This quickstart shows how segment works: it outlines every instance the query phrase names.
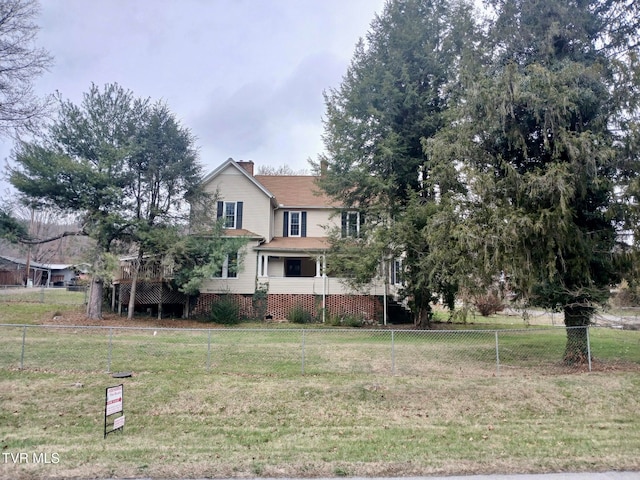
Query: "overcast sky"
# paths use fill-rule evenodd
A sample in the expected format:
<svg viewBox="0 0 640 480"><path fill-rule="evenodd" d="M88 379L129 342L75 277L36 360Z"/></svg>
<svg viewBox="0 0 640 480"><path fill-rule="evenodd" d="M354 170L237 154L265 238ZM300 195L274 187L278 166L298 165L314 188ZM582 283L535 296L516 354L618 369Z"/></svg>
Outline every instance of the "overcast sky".
<svg viewBox="0 0 640 480"><path fill-rule="evenodd" d="M42 95L59 91L63 97L79 103L92 82L100 86L114 82L133 92L135 96L165 101L180 121L195 134L206 174L230 157L276 167L287 164L296 170L308 168L307 159L315 159L322 150L323 91L339 85L352 57L357 40L365 36L376 13L382 13L384 0L41 0L41 13L37 21L41 28L37 43L54 56L54 66L36 81L37 91ZM0 146L3 159L8 156L12 143L3 139Z"/></svg>

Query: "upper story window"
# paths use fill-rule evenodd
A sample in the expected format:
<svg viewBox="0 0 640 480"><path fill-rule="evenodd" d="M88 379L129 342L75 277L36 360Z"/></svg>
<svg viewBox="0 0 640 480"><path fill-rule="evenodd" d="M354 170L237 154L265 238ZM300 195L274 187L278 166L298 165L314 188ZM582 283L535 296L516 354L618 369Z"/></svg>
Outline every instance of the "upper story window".
<svg viewBox="0 0 640 480"><path fill-rule="evenodd" d="M293 237L297 237L301 236L301 212L297 211L289 212L289 236Z"/></svg>
<svg viewBox="0 0 640 480"><path fill-rule="evenodd" d="M283 237L307 237L307 211L285 211L283 214Z"/></svg>
<svg viewBox="0 0 640 480"><path fill-rule="evenodd" d="M219 201L217 204L217 219L223 218L224 228L229 229L242 229L243 202L227 202Z"/></svg>
<svg viewBox="0 0 640 480"><path fill-rule="evenodd" d="M341 224L342 238L356 238L360 236L360 229L362 218L360 212L356 211L343 211L342 214Z"/></svg>

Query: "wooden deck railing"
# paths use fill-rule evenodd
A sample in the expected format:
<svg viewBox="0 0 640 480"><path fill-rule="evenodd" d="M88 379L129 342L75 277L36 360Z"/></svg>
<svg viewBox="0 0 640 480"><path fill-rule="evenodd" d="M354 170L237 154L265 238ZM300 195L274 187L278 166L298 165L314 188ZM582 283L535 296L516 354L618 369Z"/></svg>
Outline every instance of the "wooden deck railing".
<svg viewBox="0 0 640 480"><path fill-rule="evenodd" d="M140 268L138 274L138 280L157 281L169 279L173 278L174 273L172 265L165 265L158 262L144 262ZM127 262L120 265L119 274L116 281L124 282L131 281L133 276L134 268L132 263Z"/></svg>

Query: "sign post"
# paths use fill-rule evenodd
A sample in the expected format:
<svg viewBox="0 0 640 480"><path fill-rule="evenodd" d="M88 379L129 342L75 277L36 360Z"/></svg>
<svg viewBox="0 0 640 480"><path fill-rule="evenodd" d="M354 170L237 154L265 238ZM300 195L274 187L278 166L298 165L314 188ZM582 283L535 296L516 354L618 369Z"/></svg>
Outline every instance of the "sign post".
<svg viewBox="0 0 640 480"><path fill-rule="evenodd" d="M106 388L105 410L104 421L104 439L110 433L118 430L123 431L125 421L125 417L123 409L123 384ZM123 414L113 420L112 426L112 430L107 430L108 426L108 417L119 413Z"/></svg>

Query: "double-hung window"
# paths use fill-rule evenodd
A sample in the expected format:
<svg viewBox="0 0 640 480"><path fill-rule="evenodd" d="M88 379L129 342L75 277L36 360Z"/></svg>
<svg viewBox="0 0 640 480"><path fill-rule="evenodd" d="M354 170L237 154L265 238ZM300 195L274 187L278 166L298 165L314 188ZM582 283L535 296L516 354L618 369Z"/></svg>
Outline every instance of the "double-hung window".
<svg viewBox="0 0 640 480"><path fill-rule="evenodd" d="M225 228L235 229L236 225L236 202L225 202L224 207L224 224Z"/></svg>
<svg viewBox="0 0 640 480"><path fill-rule="evenodd" d="M360 212L356 211L342 211L341 227L342 233L342 238L358 238L360 234L360 229L361 219Z"/></svg>
<svg viewBox="0 0 640 480"><path fill-rule="evenodd" d="M222 219L224 228L227 229L242 229L242 218L243 202L227 202L219 201L217 205L217 218Z"/></svg>
<svg viewBox="0 0 640 480"><path fill-rule="evenodd" d="M290 211L289 214L289 237L301 237L301 212L297 211Z"/></svg>
<svg viewBox="0 0 640 480"><path fill-rule="evenodd" d="M283 237L307 237L307 211L285 211L283 214Z"/></svg>
<svg viewBox="0 0 640 480"><path fill-rule="evenodd" d="M404 285L403 272L403 262L401 258L395 258L392 263L391 268L391 285Z"/></svg>
<svg viewBox="0 0 640 480"><path fill-rule="evenodd" d="M238 258L238 253L227 254L224 260L222 265L214 275L214 278L237 278Z"/></svg>

